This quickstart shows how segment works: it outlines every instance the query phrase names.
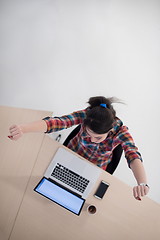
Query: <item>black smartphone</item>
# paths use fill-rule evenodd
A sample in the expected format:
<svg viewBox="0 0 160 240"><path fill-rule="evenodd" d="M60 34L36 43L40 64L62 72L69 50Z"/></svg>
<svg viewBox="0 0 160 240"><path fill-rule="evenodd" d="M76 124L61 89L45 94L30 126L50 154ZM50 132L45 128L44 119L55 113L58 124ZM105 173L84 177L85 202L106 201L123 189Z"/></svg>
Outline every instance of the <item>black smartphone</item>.
<svg viewBox="0 0 160 240"><path fill-rule="evenodd" d="M99 184L98 188L95 193L94 196L99 199L102 199L105 193L109 186L109 183L105 182L106 181L101 181L100 186Z"/></svg>

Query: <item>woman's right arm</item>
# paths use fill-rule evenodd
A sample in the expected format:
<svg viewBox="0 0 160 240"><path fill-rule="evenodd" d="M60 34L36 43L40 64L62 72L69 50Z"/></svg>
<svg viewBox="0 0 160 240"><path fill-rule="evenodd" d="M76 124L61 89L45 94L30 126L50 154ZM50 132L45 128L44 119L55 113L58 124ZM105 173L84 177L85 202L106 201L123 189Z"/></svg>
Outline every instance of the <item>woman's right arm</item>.
<svg viewBox="0 0 160 240"><path fill-rule="evenodd" d="M45 121L44 120L41 120L37 121L25 124L17 125L13 125L9 128L10 134L9 138L13 140L18 140L24 133L35 132L43 132L43 133L47 131L47 125Z"/></svg>
<svg viewBox="0 0 160 240"><path fill-rule="evenodd" d="M74 125L77 125L83 122L84 117L85 119L86 113L86 109L82 110L80 110L72 113L68 115L65 115L61 117L47 117L42 120L25 124L17 125L13 125L9 128L10 134L9 138L13 140L18 140L24 133L35 132L45 132L50 133L54 131L57 131L68 128Z"/></svg>

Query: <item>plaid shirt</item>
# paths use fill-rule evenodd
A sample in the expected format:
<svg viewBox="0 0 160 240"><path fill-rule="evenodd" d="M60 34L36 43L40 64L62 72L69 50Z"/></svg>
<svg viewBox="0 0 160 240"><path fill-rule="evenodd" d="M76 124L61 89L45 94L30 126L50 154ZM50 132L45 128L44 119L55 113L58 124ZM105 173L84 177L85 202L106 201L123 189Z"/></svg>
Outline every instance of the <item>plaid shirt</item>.
<svg viewBox="0 0 160 240"><path fill-rule="evenodd" d="M68 128L74 125L81 124L81 128L79 132L69 143L67 147L80 155L86 159L100 167L105 170L107 166L111 161L112 157L112 153L114 149L117 145L121 144L123 149L129 166L131 162L135 159L140 159L142 162L142 159L137 147L136 147L132 137L128 131L127 127L123 125L122 121L118 118L116 118L114 123L113 128L109 133L105 140L99 143L93 143L90 138L87 134L84 126L83 121L86 117L86 113L87 109L74 112L68 115L65 115L61 117L48 117L43 119L47 125L47 133L55 132L61 130Z"/></svg>

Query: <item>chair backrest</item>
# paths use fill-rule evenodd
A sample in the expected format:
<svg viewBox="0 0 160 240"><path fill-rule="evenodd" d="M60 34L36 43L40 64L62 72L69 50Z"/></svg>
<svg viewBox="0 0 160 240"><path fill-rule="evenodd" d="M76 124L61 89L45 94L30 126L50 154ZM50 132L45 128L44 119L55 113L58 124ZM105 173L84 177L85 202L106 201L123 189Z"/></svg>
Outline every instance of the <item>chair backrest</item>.
<svg viewBox="0 0 160 240"><path fill-rule="evenodd" d="M113 174L117 167L120 161L122 154L123 150L121 145L119 144L113 151L112 160L108 165L106 171L111 174ZM68 136L64 142L63 145L66 146L68 145L69 141L77 135L80 130L81 126L82 125L78 125Z"/></svg>
<svg viewBox="0 0 160 240"><path fill-rule="evenodd" d="M74 138L78 133L80 131L81 125L79 125L74 129L72 131L65 140L63 144L65 146L67 146L70 140Z"/></svg>
<svg viewBox="0 0 160 240"><path fill-rule="evenodd" d="M121 144L117 145L113 151L112 157L112 161L108 164L106 171L111 174L113 174L117 167L120 161L122 154L123 150L121 145L119 145Z"/></svg>

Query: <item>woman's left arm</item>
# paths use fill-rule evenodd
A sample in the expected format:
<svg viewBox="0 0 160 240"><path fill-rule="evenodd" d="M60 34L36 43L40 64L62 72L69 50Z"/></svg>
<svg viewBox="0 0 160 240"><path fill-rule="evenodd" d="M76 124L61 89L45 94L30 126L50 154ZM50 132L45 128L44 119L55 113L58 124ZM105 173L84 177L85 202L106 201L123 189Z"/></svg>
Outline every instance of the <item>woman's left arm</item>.
<svg viewBox="0 0 160 240"><path fill-rule="evenodd" d="M130 167L137 181L137 183L138 185L133 188L133 193L134 197L138 200L141 200L141 196L142 197L148 194L149 190L149 188L147 184L146 174L145 171L142 161L140 159L136 159L134 160L130 163Z"/></svg>

